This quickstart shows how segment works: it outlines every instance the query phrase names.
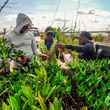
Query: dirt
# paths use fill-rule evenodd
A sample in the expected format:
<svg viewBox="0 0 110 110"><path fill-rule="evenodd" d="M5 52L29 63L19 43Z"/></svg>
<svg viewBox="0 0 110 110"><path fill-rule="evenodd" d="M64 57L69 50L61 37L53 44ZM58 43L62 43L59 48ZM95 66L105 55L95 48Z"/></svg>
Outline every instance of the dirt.
<svg viewBox="0 0 110 110"><path fill-rule="evenodd" d="M81 110L82 107L86 106L85 99L86 98L78 96L77 91L77 85L76 81L73 80L72 83L72 87L71 94L65 94L63 98L64 104L64 109L62 110Z"/></svg>

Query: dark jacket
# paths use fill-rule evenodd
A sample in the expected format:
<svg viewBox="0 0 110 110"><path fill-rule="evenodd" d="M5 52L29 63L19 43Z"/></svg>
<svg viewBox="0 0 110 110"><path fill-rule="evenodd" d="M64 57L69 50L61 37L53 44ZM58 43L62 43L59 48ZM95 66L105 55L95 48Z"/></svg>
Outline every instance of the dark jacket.
<svg viewBox="0 0 110 110"><path fill-rule="evenodd" d="M77 51L80 55L81 58L89 59L94 58L95 54L95 50L94 45L92 42L89 42L84 45L80 45L76 46L72 45L65 45L65 48Z"/></svg>

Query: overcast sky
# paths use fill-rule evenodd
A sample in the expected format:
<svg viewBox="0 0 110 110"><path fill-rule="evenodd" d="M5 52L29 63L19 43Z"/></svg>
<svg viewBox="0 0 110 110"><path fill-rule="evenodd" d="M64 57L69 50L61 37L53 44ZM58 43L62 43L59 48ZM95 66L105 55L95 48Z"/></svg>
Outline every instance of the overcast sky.
<svg viewBox="0 0 110 110"><path fill-rule="evenodd" d="M10 1L6 8L0 14L0 28L6 27L15 26L15 23L17 14L21 12L26 14L31 17L32 20L34 25L41 29L43 29L47 26L53 24L51 25L58 26L62 26L64 25L64 21L66 22L66 26L70 27L74 26L74 24L76 17L76 12L79 6L79 0L10 0ZM78 29L80 27L81 30L104 30L108 28L110 24L110 0L80 0L79 17L78 15L77 24ZM4 3L3 2L6 0L0 0L0 5Z"/></svg>

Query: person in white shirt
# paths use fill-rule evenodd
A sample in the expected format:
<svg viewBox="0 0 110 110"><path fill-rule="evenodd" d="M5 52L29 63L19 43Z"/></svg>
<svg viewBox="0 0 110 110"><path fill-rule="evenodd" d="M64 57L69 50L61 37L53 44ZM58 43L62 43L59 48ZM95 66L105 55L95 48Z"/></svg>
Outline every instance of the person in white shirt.
<svg viewBox="0 0 110 110"><path fill-rule="evenodd" d="M24 52L25 54L25 58L24 56L20 58L18 58L16 62L12 60L9 62L12 67L14 68L15 67L16 69L16 64L18 60L19 61L22 62L22 60L25 61L23 60L27 61L28 60L25 60L29 58L30 60L34 53L35 54L37 55L37 46L36 41L37 37L35 35L33 30L32 32L33 27L32 29L32 22L30 18L26 15L22 13L19 13L17 17L16 23L16 27L13 29L14 30L5 35L5 37L11 46L15 46L13 47L17 50L20 50ZM23 62L24 65L25 62Z"/></svg>
<svg viewBox="0 0 110 110"><path fill-rule="evenodd" d="M35 52L36 54L36 50L33 48L36 46L36 42L35 39L36 39L33 32L29 30L32 28L32 22L30 18L26 15L22 13L19 13L17 17L16 24L16 26L13 31L10 32L5 36L6 38L9 42L9 43L15 47L15 49L23 51L26 55L26 56L30 56L29 57L33 55Z"/></svg>

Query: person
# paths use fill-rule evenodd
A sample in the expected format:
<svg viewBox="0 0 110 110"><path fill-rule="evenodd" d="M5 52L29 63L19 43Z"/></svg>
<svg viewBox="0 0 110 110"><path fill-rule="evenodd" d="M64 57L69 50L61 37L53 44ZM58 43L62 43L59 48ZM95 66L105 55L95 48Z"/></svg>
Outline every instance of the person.
<svg viewBox="0 0 110 110"><path fill-rule="evenodd" d="M10 60L9 64L10 63L12 65L16 65L16 62L21 62L23 64L30 60L33 54L36 54L36 48L33 47L36 47L36 41L37 37L35 36L33 31L31 31L33 27L32 26L32 22L30 18L26 15L22 13L19 13L16 20L16 27L13 29L14 30L5 35L5 37L9 43L12 48L13 46L16 50L20 50L24 52L25 56L22 56L16 59L16 61Z"/></svg>
<svg viewBox="0 0 110 110"><path fill-rule="evenodd" d="M30 18L26 15L22 13L19 13L17 17L16 24L16 26L13 31L10 32L5 36L9 43L14 46L16 50L20 50L24 52L27 56L31 57L33 54L34 52L35 54L35 50L33 49L32 48L36 45L34 41L34 43L31 42L35 40L35 39L34 35L32 31L28 31L32 28L32 22Z"/></svg>
<svg viewBox="0 0 110 110"><path fill-rule="evenodd" d="M71 45L67 44L69 45L64 45L64 48L74 50L78 52L79 53L79 57L82 58L89 59L94 58L95 54L95 50L94 43L92 41L92 37L90 33L85 31L84 31L80 33L79 38L79 45Z"/></svg>
<svg viewBox="0 0 110 110"><path fill-rule="evenodd" d="M56 40L54 29L51 27L47 27L45 31L45 34L44 37L45 35L44 39L40 39L40 42L38 44L38 48L36 49L37 51L37 55L41 57L43 61L44 60L48 62L49 60L50 62L53 61L55 61L56 57L55 50L56 50L57 38Z"/></svg>

